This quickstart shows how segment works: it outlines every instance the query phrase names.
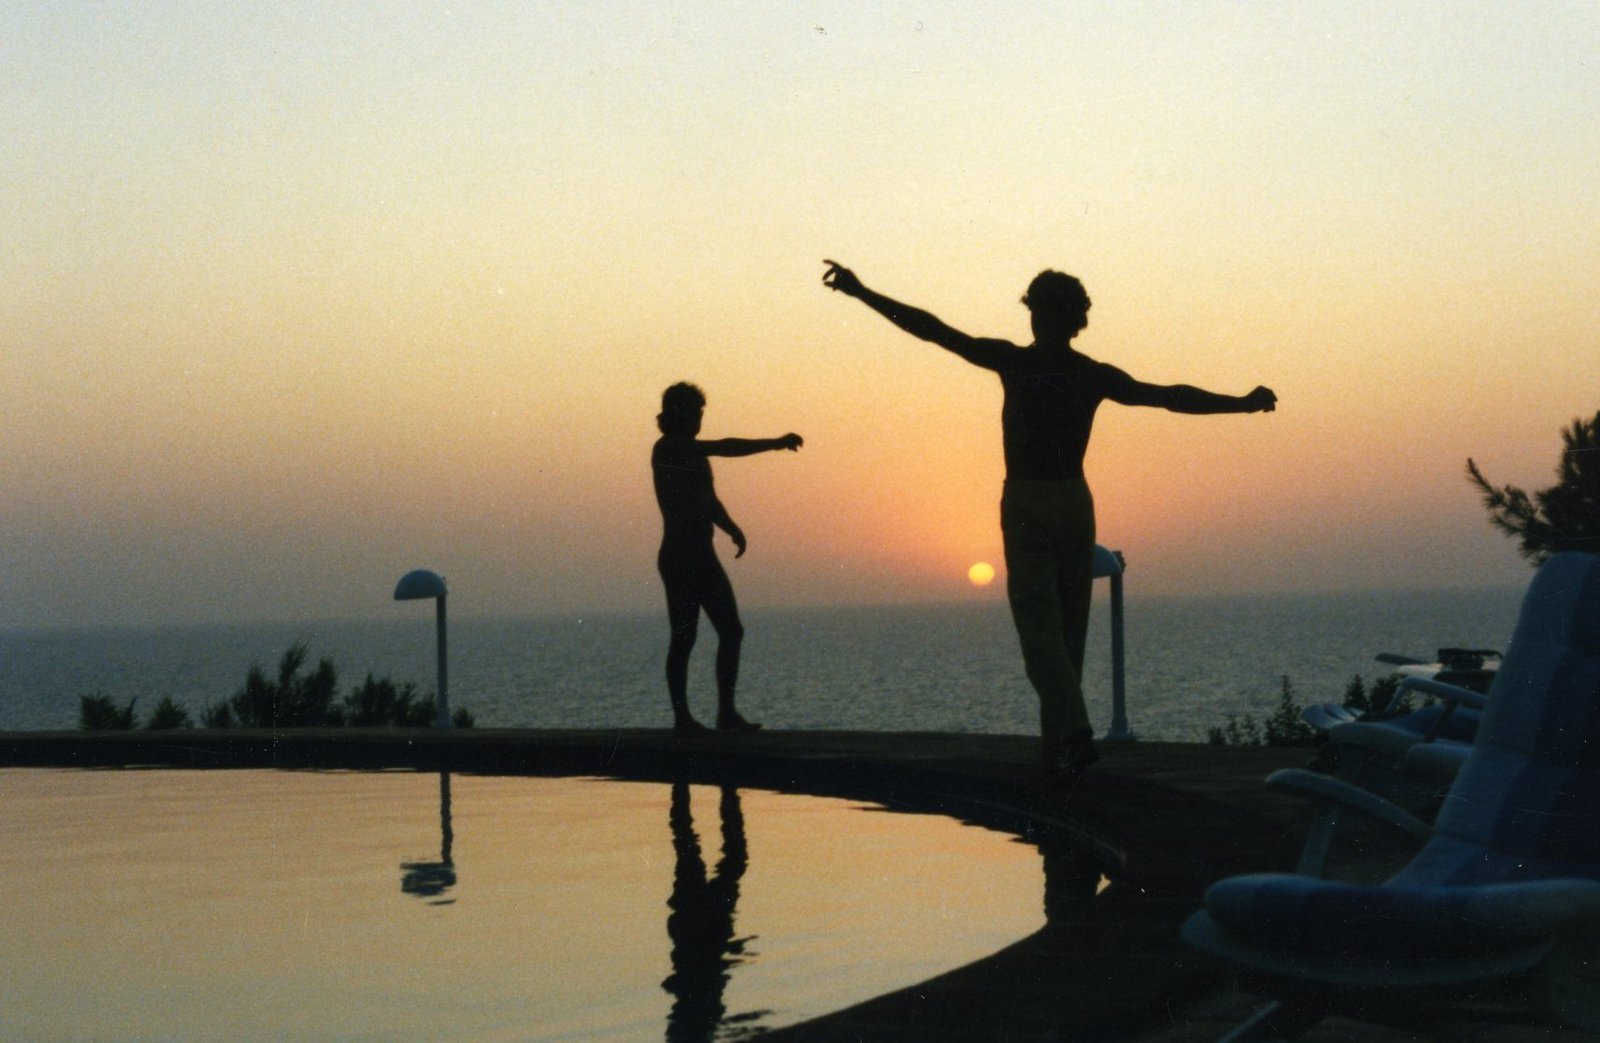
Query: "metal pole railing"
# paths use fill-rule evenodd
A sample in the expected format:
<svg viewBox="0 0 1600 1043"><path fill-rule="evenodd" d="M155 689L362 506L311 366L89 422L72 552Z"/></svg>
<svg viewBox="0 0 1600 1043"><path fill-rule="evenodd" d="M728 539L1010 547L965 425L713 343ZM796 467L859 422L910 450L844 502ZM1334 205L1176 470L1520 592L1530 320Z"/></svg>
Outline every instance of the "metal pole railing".
<svg viewBox="0 0 1600 1043"><path fill-rule="evenodd" d="M440 594L437 598L437 685L436 706L437 710L436 727L442 729L452 728L452 721L449 710L447 688L447 656L446 595Z"/></svg>
<svg viewBox="0 0 1600 1043"><path fill-rule="evenodd" d="M1112 719L1110 728L1103 738L1108 741L1133 741L1137 738L1128 725L1125 682L1125 667L1123 575L1125 571L1125 560L1120 551L1113 551L1101 545L1095 545L1094 578L1108 577L1110 581L1112 684Z"/></svg>

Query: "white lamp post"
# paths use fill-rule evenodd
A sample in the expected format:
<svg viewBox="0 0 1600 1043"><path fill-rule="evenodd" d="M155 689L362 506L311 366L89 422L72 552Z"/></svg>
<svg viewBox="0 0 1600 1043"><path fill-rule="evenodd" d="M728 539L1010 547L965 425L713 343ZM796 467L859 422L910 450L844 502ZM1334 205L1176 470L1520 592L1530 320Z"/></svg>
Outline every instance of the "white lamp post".
<svg viewBox="0 0 1600 1043"><path fill-rule="evenodd" d="M1112 694L1112 721L1110 729L1104 738L1109 741L1133 741L1136 737L1128 725L1126 709L1124 656L1123 577L1125 563L1120 553L1097 544L1094 550L1093 578L1109 577L1111 586Z"/></svg>
<svg viewBox="0 0 1600 1043"><path fill-rule="evenodd" d="M452 726L448 706L447 675L446 603L447 589L443 577L429 570L418 569L407 573L399 579L394 591L394 600L436 599L437 661L436 727L446 729Z"/></svg>

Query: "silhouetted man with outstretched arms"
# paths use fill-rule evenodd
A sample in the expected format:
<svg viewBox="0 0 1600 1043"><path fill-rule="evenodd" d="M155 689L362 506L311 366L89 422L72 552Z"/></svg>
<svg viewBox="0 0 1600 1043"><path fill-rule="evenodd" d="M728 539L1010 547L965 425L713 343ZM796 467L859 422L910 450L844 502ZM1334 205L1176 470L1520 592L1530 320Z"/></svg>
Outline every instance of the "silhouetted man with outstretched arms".
<svg viewBox="0 0 1600 1043"><path fill-rule="evenodd" d="M704 393L693 384L679 383L666 388L657 422L662 434L652 452L653 485L665 528L657 562L667 598L671 635L666 664L666 676L677 735L686 736L710 732L690 715L687 702L688 661L696 640L699 615L702 608L718 634L716 673L718 693L717 729L727 731L752 731L760 726L741 717L734 705L743 631L733 590L713 547L714 528L720 528L732 538L739 558L746 551L746 537L715 494L709 456L738 457L774 450L796 451L804 441L793 432L777 438L699 440L705 402Z"/></svg>
<svg viewBox="0 0 1600 1043"><path fill-rule="evenodd" d="M1072 348L1072 339L1087 326L1090 300L1079 279L1061 272L1044 270L1031 282L1022 301L1031 312L1034 343L1025 348L1004 340L972 337L949 326L931 314L866 288L852 271L830 260L822 281L832 289L858 299L902 329L999 375L1004 393L1002 420L1006 476L1001 504L1008 596L1028 675L1039 699L1045 769L1069 784L1098 759L1082 696L1081 675L1090 604L1095 526L1093 502L1082 468L1096 409L1103 400L1193 414L1273 411L1277 396L1260 386L1243 396L1222 395L1186 385L1156 385L1138 381L1116 367L1092 359Z"/></svg>

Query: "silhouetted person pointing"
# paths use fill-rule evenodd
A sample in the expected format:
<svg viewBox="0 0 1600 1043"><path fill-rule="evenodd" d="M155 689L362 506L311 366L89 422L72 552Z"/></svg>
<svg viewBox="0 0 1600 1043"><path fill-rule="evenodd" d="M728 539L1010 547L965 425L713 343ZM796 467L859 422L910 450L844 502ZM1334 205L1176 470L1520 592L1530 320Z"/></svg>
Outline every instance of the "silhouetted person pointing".
<svg viewBox="0 0 1600 1043"><path fill-rule="evenodd" d="M695 384L677 383L664 390L658 422L662 435L651 452L654 488L665 526L657 563L666 593L671 634L665 670L676 735L685 736L709 732L689 712L687 701L687 671L702 608L718 634L716 673L718 693L717 729L731 731L756 730L760 726L743 718L734 706L743 630L732 587L711 542L716 527L730 535L739 558L746 551L746 537L715 494L709 456L738 457L774 450L796 451L804 441L793 432L777 438L698 440L706 398Z"/></svg>
<svg viewBox="0 0 1600 1043"><path fill-rule="evenodd" d="M1078 278L1048 269L1034 278L1021 301L1030 309L1034 343L1026 348L1001 339L976 338L950 327L926 311L910 307L865 287L851 270L829 260L822 281L832 289L858 299L902 329L999 375L1004 393L1002 421L1006 477L1000 506L1009 600L1029 680L1039 696L1045 770L1070 783L1098 759L1083 700L1081 676L1090 605L1095 526L1093 502L1082 468L1096 409L1103 400L1193 414L1273 411L1277 396L1260 386L1243 396L1222 395L1186 385L1161 386L1138 381L1116 367L1094 360L1072 348L1072 339L1087 326L1090 300Z"/></svg>

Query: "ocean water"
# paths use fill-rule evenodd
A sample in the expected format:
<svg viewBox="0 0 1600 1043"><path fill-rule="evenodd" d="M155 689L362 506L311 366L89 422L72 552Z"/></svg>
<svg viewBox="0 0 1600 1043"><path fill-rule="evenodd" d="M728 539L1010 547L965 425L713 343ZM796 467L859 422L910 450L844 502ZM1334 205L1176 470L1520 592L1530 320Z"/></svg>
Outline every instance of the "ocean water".
<svg viewBox="0 0 1600 1043"><path fill-rule="evenodd" d="M1130 592L1125 606L1128 722L1139 739L1203 741L1208 728L1238 714L1265 715L1277 706L1285 676L1301 702L1338 700L1353 674L1370 681L1388 671L1373 656L1386 650L1430 658L1438 646L1504 648L1515 621L1519 589L1142 598ZM1032 734L1037 730L1037 703L1025 678L1006 606L999 601L942 606L748 609L739 705L746 716L775 728ZM432 689L436 673L432 613L402 620L0 631L0 731L76 728L80 696L101 693L146 715L167 694L194 713L238 691L252 662L274 674L279 656L297 639L309 644L309 660L332 658L345 690L370 673ZM665 727L671 722L661 669L667 638L664 614L451 619L448 638L450 704L470 710L479 726L548 728ZM1108 598L1100 584L1086 653L1085 686L1092 721L1101 732L1110 724L1111 664ZM714 634L704 621L690 676L690 705L703 720L714 716Z"/></svg>

